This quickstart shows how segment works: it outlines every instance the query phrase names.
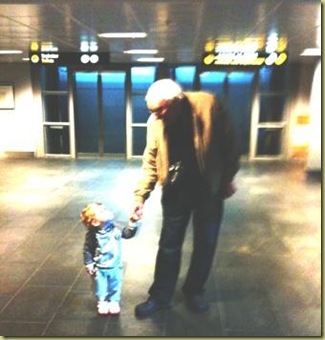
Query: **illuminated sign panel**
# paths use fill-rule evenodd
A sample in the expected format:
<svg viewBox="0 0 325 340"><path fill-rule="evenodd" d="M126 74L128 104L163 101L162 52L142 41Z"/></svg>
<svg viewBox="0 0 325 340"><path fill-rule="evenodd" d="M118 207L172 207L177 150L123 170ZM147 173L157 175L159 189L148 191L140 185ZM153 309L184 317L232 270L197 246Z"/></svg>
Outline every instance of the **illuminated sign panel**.
<svg viewBox="0 0 325 340"><path fill-rule="evenodd" d="M216 53L207 53L203 55L203 65L241 65L245 66L250 65L254 66L269 65L275 65L279 66L283 64L287 59L287 53L283 52L279 54L275 53L269 54L258 52L232 52L228 53L222 52Z"/></svg>
<svg viewBox="0 0 325 340"><path fill-rule="evenodd" d="M34 66L41 65L58 65L62 66L69 65L78 65L82 64L87 65L107 65L110 61L110 53L88 53L76 52L78 53L68 52L57 53L49 52L30 52L30 61Z"/></svg>
<svg viewBox="0 0 325 340"><path fill-rule="evenodd" d="M206 42L202 59L203 65L226 65L259 66L266 65L270 66L273 65L280 66L286 61L288 57L285 51L287 46L287 41L285 37L278 38L277 35L271 35L266 39L262 37L245 39L240 41L233 41L228 38L220 39L216 40L210 39Z"/></svg>
<svg viewBox="0 0 325 340"><path fill-rule="evenodd" d="M35 66L42 65L56 65L61 66L74 65L78 65L82 64L91 66L92 65L107 65L110 61L110 53L99 53L95 51L79 52L59 52L57 47L56 47L50 42L32 42L30 49L29 56L31 64Z"/></svg>

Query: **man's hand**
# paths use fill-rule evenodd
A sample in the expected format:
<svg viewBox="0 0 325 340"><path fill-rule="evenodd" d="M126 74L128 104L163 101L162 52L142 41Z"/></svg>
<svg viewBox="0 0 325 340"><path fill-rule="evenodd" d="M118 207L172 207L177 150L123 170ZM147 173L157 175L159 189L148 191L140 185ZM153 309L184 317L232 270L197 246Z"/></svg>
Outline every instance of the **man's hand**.
<svg viewBox="0 0 325 340"><path fill-rule="evenodd" d="M138 227L137 222L141 219L142 219L143 214L143 210L144 204L140 202L136 203L131 211L129 222L129 225L122 230L122 238L127 239L134 237L137 231Z"/></svg>
<svg viewBox="0 0 325 340"><path fill-rule="evenodd" d="M234 183L233 182L229 182L231 183L228 183L225 187L223 195L223 199L226 199L232 196L237 190L237 189Z"/></svg>
<svg viewBox="0 0 325 340"><path fill-rule="evenodd" d="M130 221L136 222L137 221L141 219L142 219L143 215L143 211L144 203L140 202L139 202L135 204L131 212L130 219Z"/></svg>
<svg viewBox="0 0 325 340"><path fill-rule="evenodd" d="M85 268L86 272L90 275L94 275L97 271L97 267L96 269L95 263L90 263L92 264L85 265Z"/></svg>

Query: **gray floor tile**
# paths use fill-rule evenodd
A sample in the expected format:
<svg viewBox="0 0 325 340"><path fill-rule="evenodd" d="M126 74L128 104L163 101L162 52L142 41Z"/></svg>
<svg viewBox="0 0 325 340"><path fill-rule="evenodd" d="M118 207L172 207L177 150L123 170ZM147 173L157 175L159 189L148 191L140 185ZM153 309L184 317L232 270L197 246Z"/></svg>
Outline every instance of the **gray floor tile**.
<svg viewBox="0 0 325 340"><path fill-rule="evenodd" d="M42 285L49 286L71 286L77 277L80 271L78 268L60 268L60 271L58 272L57 268L53 268L44 266L37 270L28 283L28 285L37 286L44 286Z"/></svg>
<svg viewBox="0 0 325 340"><path fill-rule="evenodd" d="M58 244L54 252L51 253L44 264L45 267L52 268L71 267L80 268L83 262L82 253L82 247L83 241L80 237L80 239L74 239L76 240L67 239Z"/></svg>
<svg viewBox="0 0 325 340"><path fill-rule="evenodd" d="M283 335L283 331L280 326L277 319L276 314L268 300L266 292L263 292L251 290L243 290L239 291L229 291L227 297L224 296L219 305L222 310L224 327L227 332L236 332L237 334L248 335L254 334L260 336L264 336L272 334L276 336Z"/></svg>
<svg viewBox="0 0 325 340"><path fill-rule="evenodd" d="M64 237L75 227L76 223L76 218L68 218L62 217L58 212L58 216L52 217L54 218L50 218L38 229L38 233L45 234L52 234L51 237L57 235L62 238Z"/></svg>
<svg viewBox="0 0 325 340"><path fill-rule="evenodd" d="M76 319L68 319L64 320L60 319L59 320L55 319L50 323L48 327L43 334L43 336L50 337L86 337L97 337L103 335L107 326L108 320L106 317L100 317L96 318Z"/></svg>
<svg viewBox="0 0 325 340"><path fill-rule="evenodd" d="M5 295L12 295L20 289L29 279L31 275L34 271L36 269L36 265L31 263L27 267L25 263L10 263L10 261L5 261L0 264L0 271L3 273L0 277L0 296Z"/></svg>
<svg viewBox="0 0 325 340"><path fill-rule="evenodd" d="M210 303L210 307L209 311L205 313L199 314L189 311L183 301L173 306L172 310L168 313L167 317L166 326L166 336L177 336L184 337L182 336L193 337L210 337L221 336L223 335L221 321L218 307L216 303Z"/></svg>
<svg viewBox="0 0 325 340"><path fill-rule="evenodd" d="M56 314L56 320L75 319L88 319L88 318L92 319L97 317L97 302L94 296L91 291L87 292L80 292L70 291L63 303L60 307Z"/></svg>
<svg viewBox="0 0 325 340"><path fill-rule="evenodd" d="M2 336L11 337L9 336L20 337L31 337L35 336L36 337L41 335L46 326L46 322L7 322L0 321L0 333Z"/></svg>
<svg viewBox="0 0 325 340"><path fill-rule="evenodd" d="M35 264L41 264L53 251L57 246L58 242L58 238L54 236L54 237L44 237L40 234L36 234L39 237L35 237L34 233L33 235L29 236L25 241L20 243L19 248L11 254L7 261L10 263L14 262L17 263L24 263L29 265L34 263Z"/></svg>
<svg viewBox="0 0 325 340"><path fill-rule="evenodd" d="M206 295L211 304L210 312L200 315L191 313L186 307L180 291L186 275L192 248L192 229L189 225L183 248L182 265L171 307L144 319L134 317L134 307L145 300L152 281L161 225L160 191L158 187L146 202L143 220L135 239L123 240L123 256L124 276L120 317L97 317L96 304L90 279L82 267L82 248L85 230L79 220L80 210L90 201L101 201L110 207L122 227L126 223L133 200L132 192L139 174L141 164L139 160L133 161L106 159L87 159L70 160L48 159L21 160L3 159L0 183L0 309L0 334L15 336L135 336L255 337L270 336L319 336L321 332L321 187L319 180L308 181L302 164L266 163L243 163L236 180L239 189L235 196L226 201L225 212L214 263L207 284Z"/></svg>
<svg viewBox="0 0 325 340"><path fill-rule="evenodd" d="M67 287L49 286L28 286L23 289L18 294L6 308L1 312L0 316L1 320L8 321L40 321L42 322L49 321L55 314L67 291Z"/></svg>
<svg viewBox="0 0 325 340"><path fill-rule="evenodd" d="M79 274L71 288L72 292L86 292L84 293L92 292L93 290L93 286L92 281L88 274L87 274L83 268L82 268Z"/></svg>
<svg viewBox="0 0 325 340"><path fill-rule="evenodd" d="M286 312L280 311L279 314L279 322L283 328L287 329L288 335L292 337L322 337L323 335L322 324L323 326L322 317L319 307L306 307L298 306L300 307L292 308Z"/></svg>
<svg viewBox="0 0 325 340"><path fill-rule="evenodd" d="M110 317L108 324L103 335L106 336L122 336L129 337L127 336L138 337L160 337L165 335L165 319L160 317L160 318L155 317L142 320L135 319L122 314L117 317Z"/></svg>

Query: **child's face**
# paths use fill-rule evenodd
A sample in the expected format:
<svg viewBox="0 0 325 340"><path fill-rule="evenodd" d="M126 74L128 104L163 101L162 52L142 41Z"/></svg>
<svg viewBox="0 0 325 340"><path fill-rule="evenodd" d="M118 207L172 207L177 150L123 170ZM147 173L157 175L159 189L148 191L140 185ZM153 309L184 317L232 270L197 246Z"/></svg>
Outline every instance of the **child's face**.
<svg viewBox="0 0 325 340"><path fill-rule="evenodd" d="M108 221L113 219L113 214L106 208L102 205L96 205L93 207L93 211L95 215L95 220L97 221L93 221L93 225L95 226L99 226L104 223Z"/></svg>

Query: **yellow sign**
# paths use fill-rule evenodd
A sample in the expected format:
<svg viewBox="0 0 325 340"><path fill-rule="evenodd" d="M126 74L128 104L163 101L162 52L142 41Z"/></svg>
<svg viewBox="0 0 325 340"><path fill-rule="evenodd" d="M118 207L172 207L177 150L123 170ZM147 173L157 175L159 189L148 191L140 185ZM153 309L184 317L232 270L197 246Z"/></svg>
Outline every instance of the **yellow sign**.
<svg viewBox="0 0 325 340"><path fill-rule="evenodd" d="M39 50L39 46L38 42L32 42L30 48L31 51L35 52Z"/></svg>
<svg viewBox="0 0 325 340"><path fill-rule="evenodd" d="M37 54L33 54L32 56L31 54L30 61L35 64L39 62L40 60L39 56Z"/></svg>
<svg viewBox="0 0 325 340"><path fill-rule="evenodd" d="M287 54L283 52L282 54L273 53L269 55L261 54L257 52L253 53L240 53L217 53L216 54L210 53L203 56L203 65L239 65L246 66L250 65L255 66L260 66L264 64L269 66L274 65L279 66L283 64L287 59Z"/></svg>
<svg viewBox="0 0 325 340"><path fill-rule="evenodd" d="M277 34L270 34L268 37L260 36L233 41L229 36L224 36L217 39L208 38L204 46L204 53L202 59L204 65L247 65L258 66L263 65L272 66L270 65L280 66L286 61L288 57L285 51L287 47L287 37L278 37Z"/></svg>

